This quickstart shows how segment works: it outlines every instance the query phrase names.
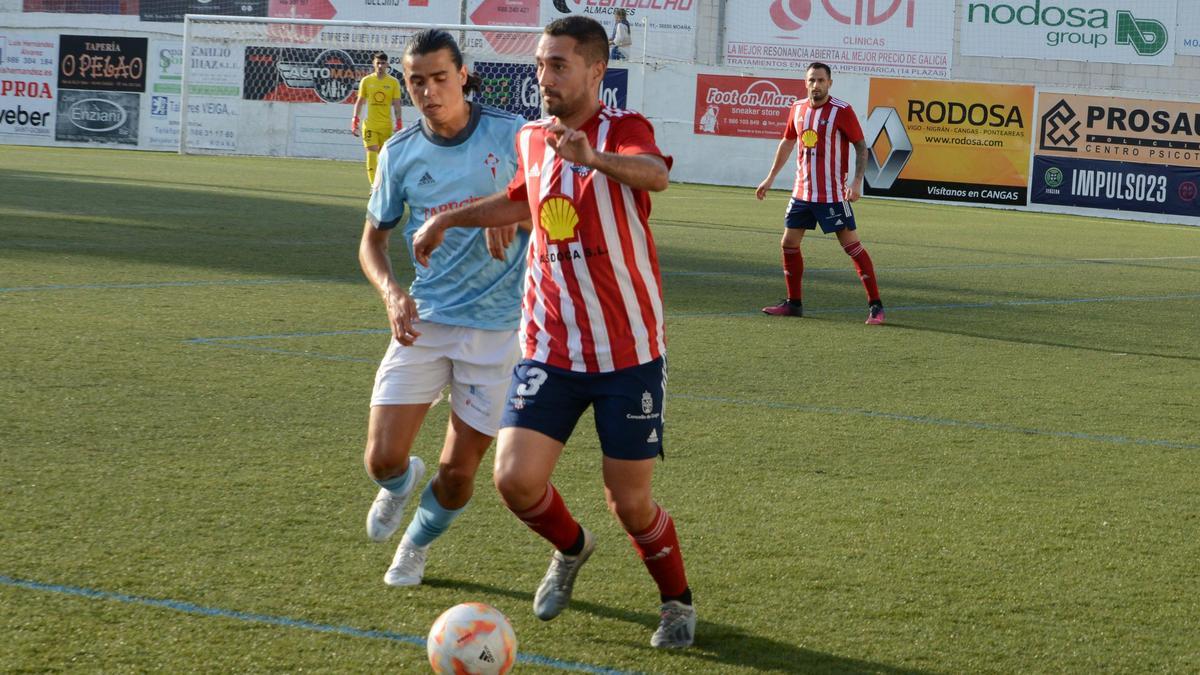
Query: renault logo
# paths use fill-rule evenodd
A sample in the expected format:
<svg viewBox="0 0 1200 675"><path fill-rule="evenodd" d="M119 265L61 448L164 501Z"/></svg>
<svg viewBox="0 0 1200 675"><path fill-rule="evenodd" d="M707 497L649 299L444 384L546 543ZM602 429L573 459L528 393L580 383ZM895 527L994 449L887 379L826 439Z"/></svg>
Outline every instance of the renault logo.
<svg viewBox="0 0 1200 675"><path fill-rule="evenodd" d="M913 153L913 146L902 121L896 110L890 107L880 107L873 110L867 122L865 136L868 140L867 166L864 177L871 188L885 190L891 188L897 179ZM890 149L881 166L873 148L886 132Z"/></svg>

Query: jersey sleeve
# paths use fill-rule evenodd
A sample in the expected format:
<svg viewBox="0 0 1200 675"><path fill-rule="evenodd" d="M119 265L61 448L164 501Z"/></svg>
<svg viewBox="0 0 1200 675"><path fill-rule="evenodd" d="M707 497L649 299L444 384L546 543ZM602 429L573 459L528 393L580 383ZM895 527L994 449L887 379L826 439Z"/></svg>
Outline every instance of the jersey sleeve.
<svg viewBox="0 0 1200 675"><path fill-rule="evenodd" d="M520 170L521 161L519 155L519 149L518 145L520 132L525 123L524 118L514 118L512 122L512 132L513 144L511 153L506 154L503 159L507 163L514 176L520 175L523 176L524 172Z"/></svg>
<svg viewBox="0 0 1200 675"><path fill-rule="evenodd" d="M366 93L367 81L366 76L360 80L357 91L357 97L356 101L361 102L365 105L369 100L369 99Z"/></svg>
<svg viewBox="0 0 1200 675"><path fill-rule="evenodd" d="M856 143L864 139L864 134L853 108L847 107L844 111L846 114L838 116L840 130L850 143Z"/></svg>
<svg viewBox="0 0 1200 675"><path fill-rule="evenodd" d="M796 113L797 109L794 104L789 110L785 128L784 129L783 138L789 140L794 140L798 138L798 134L795 125Z"/></svg>
<svg viewBox="0 0 1200 675"><path fill-rule="evenodd" d="M610 133L614 134L611 146L616 153L624 155L636 155L647 154L659 157L665 161L669 171L673 164L673 157L662 152L656 144L653 127L649 121L640 115L636 114L619 118Z"/></svg>
<svg viewBox="0 0 1200 675"><path fill-rule="evenodd" d="M403 175L389 159L389 145L384 145L379 154L376 178L367 206L367 220L377 229L386 230L396 228L404 213L406 196L403 189Z"/></svg>
<svg viewBox="0 0 1200 675"><path fill-rule="evenodd" d="M513 155L516 161L515 172L506 189L508 200L516 202L522 202L528 200L528 194L525 179L526 172L524 166L526 159L520 152L521 135L526 132L522 129L518 129L517 133L513 140L514 146L514 150Z"/></svg>

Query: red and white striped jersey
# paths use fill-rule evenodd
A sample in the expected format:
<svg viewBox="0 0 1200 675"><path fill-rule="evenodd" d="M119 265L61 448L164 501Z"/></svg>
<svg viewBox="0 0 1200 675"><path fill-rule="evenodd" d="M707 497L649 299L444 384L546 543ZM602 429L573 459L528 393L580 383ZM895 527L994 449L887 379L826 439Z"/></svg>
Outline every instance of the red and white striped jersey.
<svg viewBox="0 0 1200 675"><path fill-rule="evenodd" d="M526 124L517 135L518 171L507 188L510 200L529 202L533 225L522 308L521 339L526 358L578 372L608 372L644 364L665 355L664 322L660 272L654 242L648 225L651 203L648 192L631 188L600 172L562 159L545 142L550 118ZM636 112L604 107L580 128L598 151L629 155L648 154L662 157L670 168L672 160L657 148L651 123Z"/></svg>
<svg viewBox="0 0 1200 675"><path fill-rule="evenodd" d="M850 144L862 140L864 135L852 107L840 99L829 97L826 103L814 108L806 97L793 104L784 134L785 139L799 139L797 158L797 173L792 197L797 200L824 203L845 201L845 181L850 164Z"/></svg>

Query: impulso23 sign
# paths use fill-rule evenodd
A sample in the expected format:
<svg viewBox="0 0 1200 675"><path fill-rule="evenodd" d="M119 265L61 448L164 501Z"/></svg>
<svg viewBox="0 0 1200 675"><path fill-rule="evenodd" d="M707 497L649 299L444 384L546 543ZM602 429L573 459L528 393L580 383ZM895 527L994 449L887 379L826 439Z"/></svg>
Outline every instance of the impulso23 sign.
<svg viewBox="0 0 1200 675"><path fill-rule="evenodd" d="M1177 17L1177 0L1011 0L963 0L961 50L964 55L1073 60L1156 65L1172 65L1175 57L1172 37Z"/></svg>
<svg viewBox="0 0 1200 675"><path fill-rule="evenodd" d="M1039 103L1040 122L1032 185L1034 203L1171 214L1200 218L1200 104L1041 93Z"/></svg>

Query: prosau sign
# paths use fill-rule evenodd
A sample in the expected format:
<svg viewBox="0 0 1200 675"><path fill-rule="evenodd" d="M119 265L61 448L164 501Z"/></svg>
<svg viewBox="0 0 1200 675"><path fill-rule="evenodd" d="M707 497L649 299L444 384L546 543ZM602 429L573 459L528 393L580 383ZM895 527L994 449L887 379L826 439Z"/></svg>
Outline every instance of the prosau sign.
<svg viewBox="0 0 1200 675"><path fill-rule="evenodd" d="M60 39L58 81L58 88L109 91L145 92L146 82L147 38L92 36L62 35Z"/></svg>

